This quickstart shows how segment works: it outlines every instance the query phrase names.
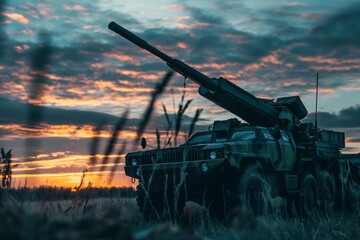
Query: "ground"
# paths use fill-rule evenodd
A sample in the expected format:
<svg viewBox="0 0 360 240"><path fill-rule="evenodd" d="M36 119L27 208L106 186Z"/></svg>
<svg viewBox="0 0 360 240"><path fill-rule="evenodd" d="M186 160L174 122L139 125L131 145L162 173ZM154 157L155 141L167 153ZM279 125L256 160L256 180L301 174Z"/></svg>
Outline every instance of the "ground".
<svg viewBox="0 0 360 240"><path fill-rule="evenodd" d="M360 216L359 211L340 211L329 217L318 215L307 219L298 217L288 218L276 216L265 216L258 218L252 217L243 212L239 212L231 223L227 226L219 223L209 217L205 208L191 202L186 204L184 217L176 223L160 222L147 222L139 212L135 198L114 197L83 199L85 198L76 198L65 200L39 201L19 201L5 191L2 195L2 206L0 210L0 239L7 239L123 239L305 239L359 239L360 235Z"/></svg>

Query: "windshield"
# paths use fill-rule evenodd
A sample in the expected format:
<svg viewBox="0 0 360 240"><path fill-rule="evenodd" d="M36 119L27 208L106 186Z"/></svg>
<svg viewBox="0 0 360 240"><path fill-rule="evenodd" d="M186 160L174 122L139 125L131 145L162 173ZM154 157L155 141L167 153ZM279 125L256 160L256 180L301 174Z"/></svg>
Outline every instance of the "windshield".
<svg viewBox="0 0 360 240"><path fill-rule="evenodd" d="M237 141L248 140L252 140L256 138L256 136L255 131L238 131L240 132L235 132L230 139L230 141Z"/></svg>
<svg viewBox="0 0 360 240"><path fill-rule="evenodd" d="M208 133L203 133L195 134L186 142L189 144L195 144L206 143L210 143L212 139L212 133L210 132Z"/></svg>

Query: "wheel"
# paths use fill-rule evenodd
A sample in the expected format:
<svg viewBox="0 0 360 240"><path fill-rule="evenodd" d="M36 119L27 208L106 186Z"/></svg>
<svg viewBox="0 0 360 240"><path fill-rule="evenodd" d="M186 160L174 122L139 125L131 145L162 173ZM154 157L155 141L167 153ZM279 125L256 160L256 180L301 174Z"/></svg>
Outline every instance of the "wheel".
<svg viewBox="0 0 360 240"><path fill-rule="evenodd" d="M240 187L241 192L240 193L240 199L245 209L250 213L255 216L259 216L267 214L269 210L269 201L271 196L270 193L271 189L270 186L263 176L257 172L252 172L245 174L242 180Z"/></svg>
<svg viewBox="0 0 360 240"><path fill-rule="evenodd" d="M318 212L318 203L319 195L318 191L317 182L315 178L312 174L308 173L307 172L302 179L300 187L300 203L302 216L303 215L307 217L310 217L317 214Z"/></svg>
<svg viewBox="0 0 360 240"><path fill-rule="evenodd" d="M136 200L140 210L146 220L153 221L158 221L169 220L174 222L178 220L181 216L185 205L185 201L181 194L174 200L174 189L167 189L167 193L163 188L157 189L155 191L150 188L148 189L144 183L140 183L137 187L137 196Z"/></svg>
<svg viewBox="0 0 360 240"><path fill-rule="evenodd" d="M349 181L348 185L347 194L347 207L348 207L350 211L358 211L360 208L360 186L356 181L352 180L353 181Z"/></svg>
<svg viewBox="0 0 360 240"><path fill-rule="evenodd" d="M327 216L331 215L335 210L336 204L336 188L334 176L329 173L326 171L321 171L319 174L320 200L322 209Z"/></svg>
<svg viewBox="0 0 360 240"><path fill-rule="evenodd" d="M139 183L136 189L136 193L137 195L136 200L140 210L146 220L153 221L158 221L160 220L161 212L161 206L163 204L159 204L161 200L160 196L158 196L155 194L150 194L150 191L147 190L144 184L140 183Z"/></svg>
<svg viewBox="0 0 360 240"><path fill-rule="evenodd" d="M225 203L218 207L225 206L225 217L229 218L228 220L239 212L245 211L255 216L266 215L269 211L269 202L271 195L271 188L269 183L265 179L263 175L258 172L256 168L248 168L242 175L241 177L235 179L233 182L225 184L225 188L224 199Z"/></svg>

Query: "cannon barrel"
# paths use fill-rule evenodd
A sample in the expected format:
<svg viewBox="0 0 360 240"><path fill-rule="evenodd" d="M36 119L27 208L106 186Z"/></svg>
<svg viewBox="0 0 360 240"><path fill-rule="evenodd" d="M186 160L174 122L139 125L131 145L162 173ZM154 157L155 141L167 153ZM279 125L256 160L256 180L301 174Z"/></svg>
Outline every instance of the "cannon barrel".
<svg viewBox="0 0 360 240"><path fill-rule="evenodd" d="M216 89L217 85L218 85L216 80L210 78L198 71L184 63L176 59L171 58L171 57L149 44L145 41L121 26L114 22L110 22L108 26L109 29L120 35L129 41L142 48L148 51L161 59L167 63L167 65L184 76L189 78L200 85L205 86L210 89Z"/></svg>
<svg viewBox="0 0 360 240"><path fill-rule="evenodd" d="M299 122L299 120L306 116L307 112L299 97L282 98L284 99L275 103L272 101L265 101L256 97L228 80L220 77L219 79L211 78L196 70L180 60L174 59L148 43L139 37L114 22L110 22L108 28L136 45L148 51L156 56L166 62L169 67L200 85L199 94L225 109L229 111L251 124L266 126L272 126L279 124L286 127L285 125L291 126L295 122Z"/></svg>

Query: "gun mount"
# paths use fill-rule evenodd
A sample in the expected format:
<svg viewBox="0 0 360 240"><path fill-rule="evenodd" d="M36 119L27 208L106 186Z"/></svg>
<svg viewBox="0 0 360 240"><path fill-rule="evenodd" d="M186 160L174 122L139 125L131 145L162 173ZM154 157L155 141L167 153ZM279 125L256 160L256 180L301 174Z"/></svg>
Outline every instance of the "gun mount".
<svg viewBox="0 0 360 240"><path fill-rule="evenodd" d="M199 90L199 94L232 113L241 118L250 124L269 127L278 125L283 129L290 132L294 126L299 126L301 120L307 115L307 111L299 96L295 96L279 98L275 101L267 99L260 99L224 78L211 78L207 76L183 62L173 58L151 45L136 35L114 22L110 22L108 28L136 45L146 50L166 62L168 66L185 77L190 79L200 85Z"/></svg>

